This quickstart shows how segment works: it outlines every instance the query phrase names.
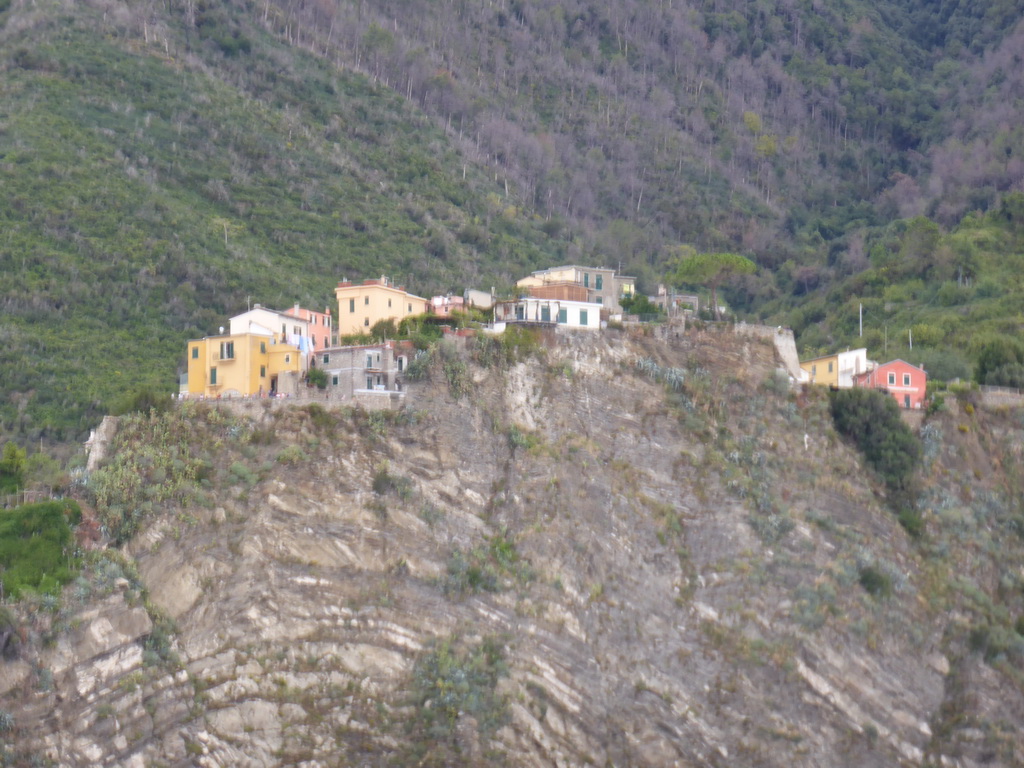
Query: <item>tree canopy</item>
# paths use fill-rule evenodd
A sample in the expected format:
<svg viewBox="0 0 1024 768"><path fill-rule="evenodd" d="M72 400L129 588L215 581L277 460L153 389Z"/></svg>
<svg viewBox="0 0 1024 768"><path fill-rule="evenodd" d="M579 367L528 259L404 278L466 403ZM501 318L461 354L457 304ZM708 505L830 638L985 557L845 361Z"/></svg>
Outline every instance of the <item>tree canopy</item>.
<svg viewBox="0 0 1024 768"><path fill-rule="evenodd" d="M724 252L720 253L694 253L682 256L674 263L668 277L669 281L674 284L706 285L710 289L712 305L715 317L719 317L719 306L717 298L717 290L722 284L739 275L753 274L756 270L756 265L750 259L735 253Z"/></svg>

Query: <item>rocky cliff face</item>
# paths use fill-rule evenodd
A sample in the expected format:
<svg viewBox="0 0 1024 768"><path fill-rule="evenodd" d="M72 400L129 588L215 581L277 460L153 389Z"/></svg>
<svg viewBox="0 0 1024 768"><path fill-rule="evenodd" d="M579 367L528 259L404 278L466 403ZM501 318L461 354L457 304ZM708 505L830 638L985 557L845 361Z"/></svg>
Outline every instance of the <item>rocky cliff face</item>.
<svg viewBox="0 0 1024 768"><path fill-rule="evenodd" d="M546 337L538 348L441 348L398 415L302 408L260 411L254 418L211 412L188 414L206 468L200 493L159 504L124 550L138 571L64 610L65 626L4 669L9 710L15 715L9 759L40 754L60 765L334 766L349 765L1010 765L1020 762L1023 701L1013 663L1019 638L1011 627L1022 582L1003 561L1020 549L994 540L1013 515L979 517L983 498L1012 499L1015 454L1004 454L997 479L983 464L1020 436L1012 419L957 411L933 421L926 439L926 540L908 538L855 455L833 433L823 392L789 393L769 340L692 330L662 338L574 334ZM979 603L991 603L984 638Z"/></svg>

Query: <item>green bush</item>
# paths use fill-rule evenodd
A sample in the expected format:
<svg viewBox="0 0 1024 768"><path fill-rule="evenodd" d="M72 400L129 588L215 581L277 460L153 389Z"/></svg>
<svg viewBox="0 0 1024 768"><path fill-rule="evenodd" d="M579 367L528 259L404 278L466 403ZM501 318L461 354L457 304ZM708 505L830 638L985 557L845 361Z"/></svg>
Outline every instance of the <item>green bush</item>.
<svg viewBox="0 0 1024 768"><path fill-rule="evenodd" d="M66 554L72 543L71 525L81 519L81 510L75 501L51 501L27 505L0 512L0 578L5 596L17 598L28 592L58 594L62 586L73 578L78 566L78 558Z"/></svg>
<svg viewBox="0 0 1024 768"><path fill-rule="evenodd" d="M26 451L12 442L7 442L4 446L2 456L0 456L0 493L8 493L16 491L22 486L27 465L27 458Z"/></svg>
<svg viewBox="0 0 1024 768"><path fill-rule="evenodd" d="M874 566L869 565L860 569L859 582L866 591L873 596L878 597L888 597L892 591L892 582L890 577Z"/></svg>
<svg viewBox="0 0 1024 768"><path fill-rule="evenodd" d="M322 368L311 368L307 374L307 383L312 386L316 386L318 389L322 390L326 389L328 382L328 375Z"/></svg>
<svg viewBox="0 0 1024 768"><path fill-rule="evenodd" d="M414 717L410 724L411 748L421 752L421 758L414 762L420 765L463 764L456 742L456 728L460 715L469 715L475 720L479 732L485 736L491 734L508 720L508 701L497 689L499 679L508 675L503 648L497 638L485 637L479 644L469 648L457 646L454 638L443 639L417 659L413 675L413 690L412 701Z"/></svg>
<svg viewBox="0 0 1024 768"><path fill-rule="evenodd" d="M831 392L831 411L836 429L856 445L867 461L893 491L906 491L910 488L914 470L920 458L921 450L920 442L901 419L898 405L890 395L870 389L855 388Z"/></svg>

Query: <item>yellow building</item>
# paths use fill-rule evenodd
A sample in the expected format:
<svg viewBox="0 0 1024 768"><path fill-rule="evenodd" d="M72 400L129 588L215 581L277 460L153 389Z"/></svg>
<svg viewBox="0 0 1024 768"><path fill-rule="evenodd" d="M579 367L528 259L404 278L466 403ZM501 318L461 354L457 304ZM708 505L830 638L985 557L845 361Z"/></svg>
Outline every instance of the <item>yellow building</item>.
<svg viewBox="0 0 1024 768"><path fill-rule="evenodd" d="M338 310L336 325L337 334L341 336L368 333L374 324L382 320L395 320L396 324L406 317L427 313L429 304L427 299L410 294L401 287L392 286L385 276L379 279L367 280L358 285L345 281L339 282L336 291Z"/></svg>
<svg viewBox="0 0 1024 768"><path fill-rule="evenodd" d="M800 367L809 374L809 383L827 386L838 387L839 379L839 353L811 359L807 361L801 361Z"/></svg>
<svg viewBox="0 0 1024 768"><path fill-rule="evenodd" d="M188 396L204 396L208 398L279 394L293 394L297 391L298 383L306 368L306 356L295 346L275 341L273 336L249 333L237 333L192 340L187 343Z"/></svg>

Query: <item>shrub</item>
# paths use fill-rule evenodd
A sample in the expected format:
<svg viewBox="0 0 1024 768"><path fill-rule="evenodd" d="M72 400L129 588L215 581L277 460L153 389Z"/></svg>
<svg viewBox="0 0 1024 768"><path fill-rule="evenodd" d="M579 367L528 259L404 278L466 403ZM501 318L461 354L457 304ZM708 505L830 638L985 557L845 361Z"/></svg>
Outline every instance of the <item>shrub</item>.
<svg viewBox="0 0 1024 768"><path fill-rule="evenodd" d="M307 456L300 446L296 445L290 445L282 450L276 457L276 462L292 466L300 464L306 460Z"/></svg>
<svg viewBox="0 0 1024 768"><path fill-rule="evenodd" d="M311 368L307 374L307 381L309 385L314 386L321 390L326 389L328 382L328 375L322 368Z"/></svg>
<svg viewBox="0 0 1024 768"><path fill-rule="evenodd" d="M871 595L877 597L888 597L892 591L892 582L890 577L879 569L872 565L867 565L860 569L859 581L862 587Z"/></svg>
<svg viewBox="0 0 1024 768"><path fill-rule="evenodd" d="M461 764L456 743L456 728L460 715L470 715L476 722L479 732L483 735L491 734L508 720L508 701L498 690L498 680L509 675L502 646L496 638L486 637L477 645L470 648L459 648L454 638L443 639L417 659L413 675L413 691L414 719L410 724L415 740L436 759L416 760L416 764Z"/></svg>
<svg viewBox="0 0 1024 768"><path fill-rule="evenodd" d="M831 392L831 411L837 431L854 442L872 468L880 474L891 490L902 491L909 489L913 473L921 454L920 442L901 419L898 406L891 396L871 389L856 388Z"/></svg>
<svg viewBox="0 0 1024 768"><path fill-rule="evenodd" d="M51 501L25 505L0 513L0 581L6 596L16 598L28 592L58 594L62 586L74 577L79 559L66 556L65 551L72 543L71 523L81 519L81 510L74 501ZM0 620L0 634L4 631Z"/></svg>
<svg viewBox="0 0 1024 768"><path fill-rule="evenodd" d="M148 413L152 410L161 413L170 409L172 405L172 398L170 393L158 391L149 386L145 386L125 396L113 406L112 410L115 415L123 415L129 413Z"/></svg>

